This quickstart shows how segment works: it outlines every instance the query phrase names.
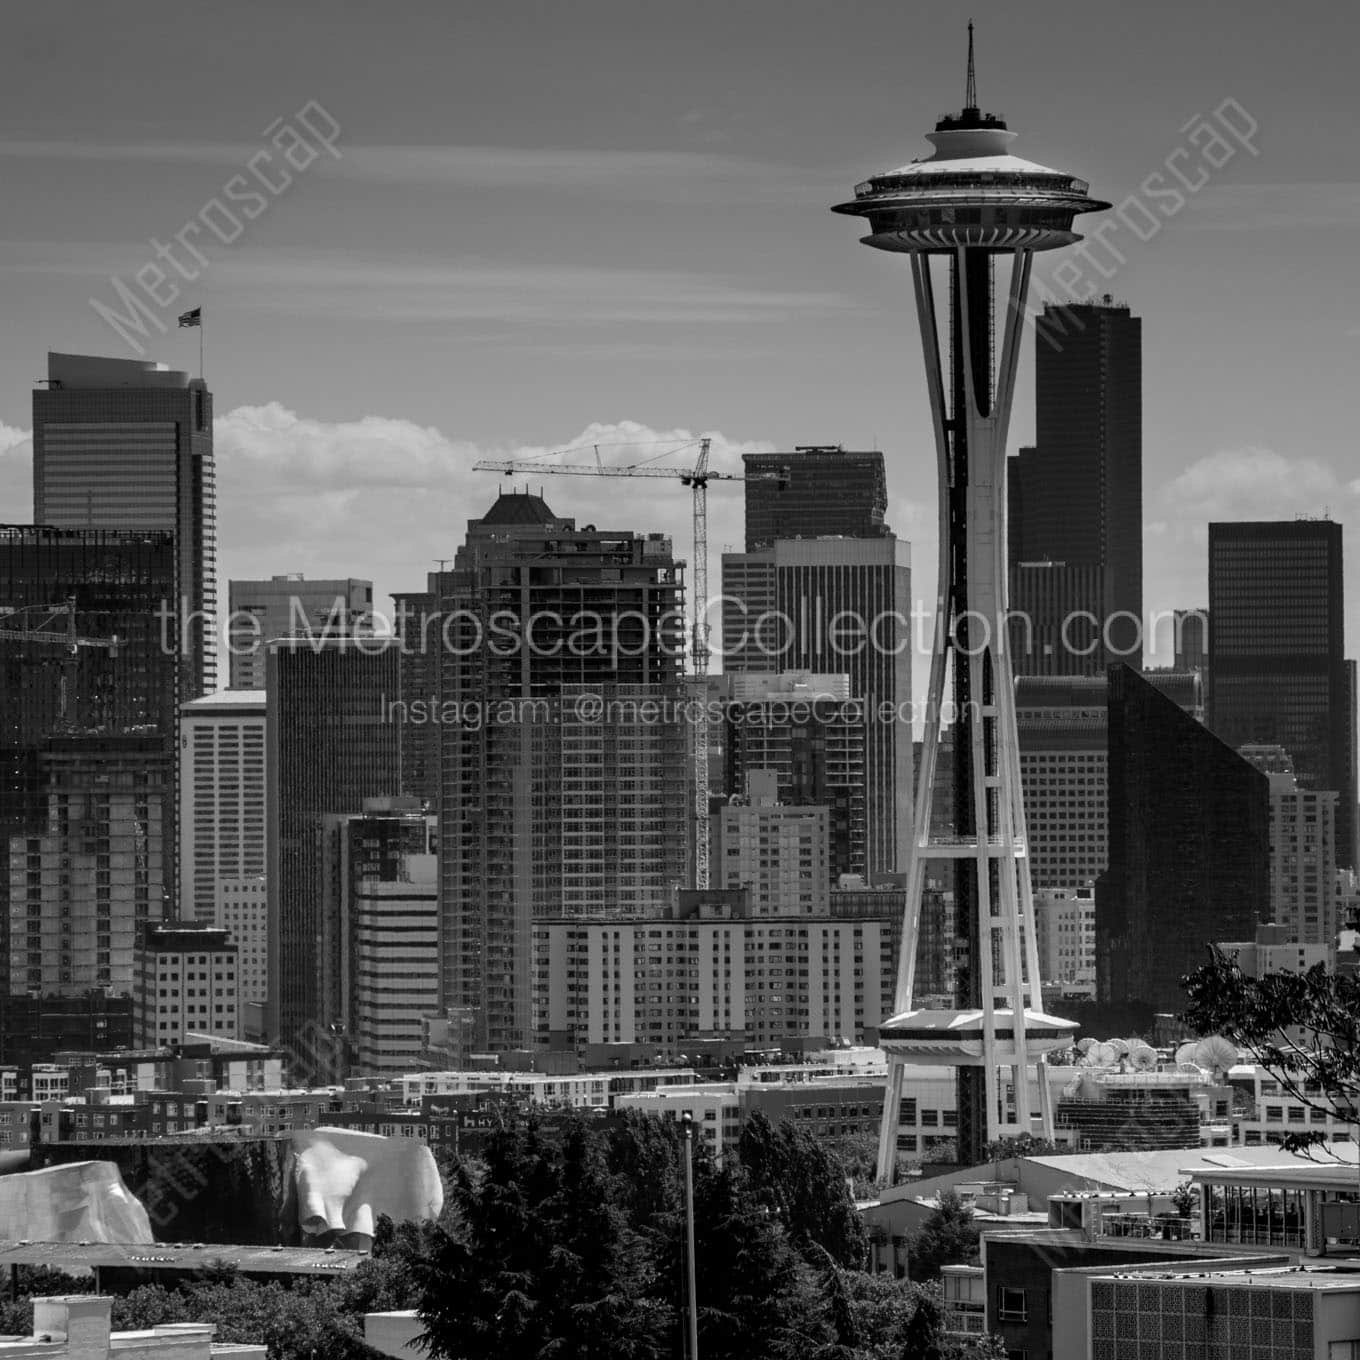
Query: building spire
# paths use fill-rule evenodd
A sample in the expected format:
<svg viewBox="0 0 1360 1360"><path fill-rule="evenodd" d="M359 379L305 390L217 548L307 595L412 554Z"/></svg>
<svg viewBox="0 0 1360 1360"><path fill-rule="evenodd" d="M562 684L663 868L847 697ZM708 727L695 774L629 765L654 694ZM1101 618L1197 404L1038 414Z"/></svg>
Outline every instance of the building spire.
<svg viewBox="0 0 1360 1360"><path fill-rule="evenodd" d="M974 26L971 19L968 24L968 50L965 105L965 109L978 109L977 101L974 62Z"/></svg>

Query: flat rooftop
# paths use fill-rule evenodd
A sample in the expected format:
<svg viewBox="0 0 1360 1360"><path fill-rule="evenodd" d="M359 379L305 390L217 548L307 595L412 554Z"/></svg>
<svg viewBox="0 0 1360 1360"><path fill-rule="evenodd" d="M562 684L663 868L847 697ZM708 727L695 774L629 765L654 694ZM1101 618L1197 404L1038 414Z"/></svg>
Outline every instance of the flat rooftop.
<svg viewBox="0 0 1360 1360"><path fill-rule="evenodd" d="M216 1244L124 1243L93 1243L29 1242L11 1239L0 1241L0 1266L45 1266L66 1270L117 1268L150 1271L195 1271L217 1263L236 1266L243 1273L289 1275L331 1275L352 1271L369 1258L368 1253L347 1249Z"/></svg>

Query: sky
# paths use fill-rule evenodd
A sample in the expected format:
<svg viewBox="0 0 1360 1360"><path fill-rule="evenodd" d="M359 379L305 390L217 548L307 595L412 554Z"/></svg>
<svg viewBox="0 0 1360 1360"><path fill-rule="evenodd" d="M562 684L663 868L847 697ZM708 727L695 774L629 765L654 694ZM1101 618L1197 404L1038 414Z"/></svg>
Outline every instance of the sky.
<svg viewBox="0 0 1360 1360"><path fill-rule="evenodd" d="M740 451L829 442L885 450L894 530L913 543L914 595L933 600L935 472L906 262L856 245L859 222L827 212L867 175L929 153L921 135L962 102L966 11L950 6L788 0L530 3L139 3L130 7L51 0L9 13L0 62L0 309L0 520L31 518L30 394L49 350L137 356L102 314L158 257L164 279L144 325L146 357L197 370L199 333L175 327L181 309L204 308L205 373L216 401L220 578L304 573L372 578L378 596L417 588L493 501L498 482L473 462L599 444L603 458L626 462L707 432L718 467L738 467ZM1097 196L1121 204L1096 281L1143 318L1146 602L1152 610L1204 603L1207 521L1328 514L1347 526L1349 651L1360 651L1360 474L1353 403L1360 349L1360 273L1353 266L1360 193L1355 64L1360 11L1330 4L999 4L974 4L980 101L1019 131L1016 154L1083 175ZM679 484L543 476L537 480L555 511L608 527L669 531L690 556L689 495ZM740 490L710 491L710 550L741 546ZM1011 432L1012 449L1032 439L1032 351L1026 344ZM1247 133L1210 152L1202 129L1227 121ZM1035 267L1040 286L1062 296L1057 254ZM199 251L171 246L182 273L154 251L184 231ZM1173 161L1193 185L1168 209ZM214 199L238 206L235 231L209 207ZM288 183L278 176L286 137L294 154ZM268 194L249 178L252 164L272 176Z"/></svg>

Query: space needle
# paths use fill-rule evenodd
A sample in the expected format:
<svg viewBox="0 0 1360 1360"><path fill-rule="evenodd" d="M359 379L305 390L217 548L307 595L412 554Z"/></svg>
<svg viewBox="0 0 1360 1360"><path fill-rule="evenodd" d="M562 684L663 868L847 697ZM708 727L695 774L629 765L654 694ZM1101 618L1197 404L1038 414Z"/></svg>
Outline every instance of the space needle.
<svg viewBox="0 0 1360 1360"><path fill-rule="evenodd" d="M1110 207L1090 196L1084 180L1013 156L1006 122L978 107L970 23L965 107L926 135L934 154L857 184L854 198L833 210L867 219L866 245L910 257L937 457L939 497L937 612L894 1009L879 1031L889 1068L878 1154L879 1179L893 1177L904 1070L907 1063L957 1067L959 1161L981 1163L986 1142L1036 1131L1030 1096L1031 1068L1038 1080L1040 1133L1053 1137L1052 1103L1042 1064L1046 1053L1070 1043L1075 1024L1043 1013L1021 785L1012 670L1005 633L1007 603L1006 440L1033 254L1079 241L1071 226L1077 214ZM956 919L961 955L953 1010L914 1010L913 991L925 867L932 859L955 861ZM952 715L954 740L954 824L947 833L931 834L932 793L942 733ZM1009 258L1003 313L996 314L997 263Z"/></svg>

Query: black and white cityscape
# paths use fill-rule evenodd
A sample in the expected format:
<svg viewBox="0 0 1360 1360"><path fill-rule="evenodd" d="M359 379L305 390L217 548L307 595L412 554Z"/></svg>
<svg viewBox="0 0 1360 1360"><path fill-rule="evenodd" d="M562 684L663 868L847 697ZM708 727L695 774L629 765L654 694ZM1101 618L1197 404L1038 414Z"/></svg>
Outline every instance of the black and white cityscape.
<svg viewBox="0 0 1360 1360"><path fill-rule="evenodd" d="M1266 8L914 12L881 4L480 5L108 7L64 0L19 14L0 62L0 157L11 188L0 281L12 325L0 333L0 1267L0 1360L1200 1360L1360 1360L1360 703L1354 391L1360 199L1350 13L1301 24Z"/></svg>

